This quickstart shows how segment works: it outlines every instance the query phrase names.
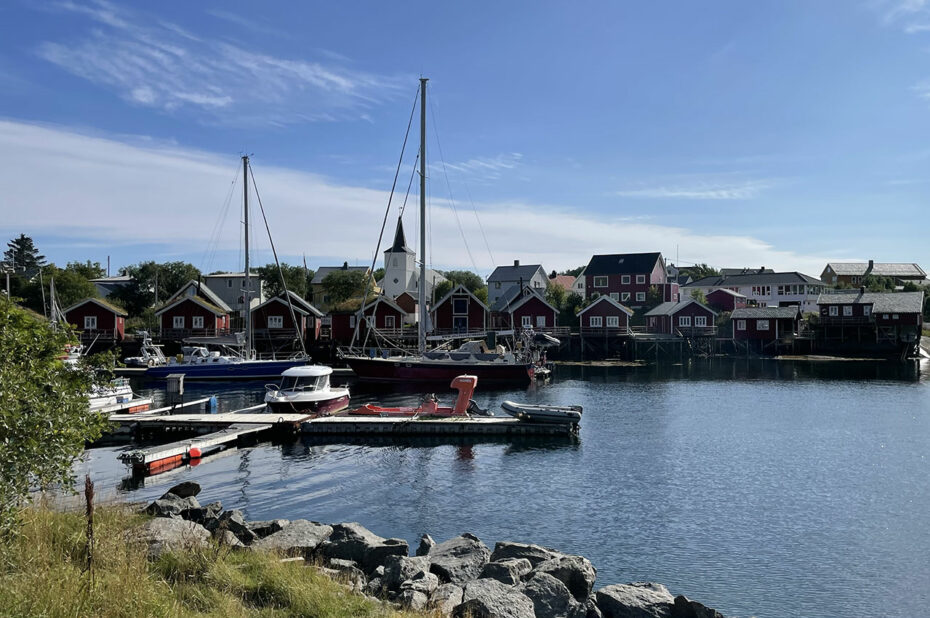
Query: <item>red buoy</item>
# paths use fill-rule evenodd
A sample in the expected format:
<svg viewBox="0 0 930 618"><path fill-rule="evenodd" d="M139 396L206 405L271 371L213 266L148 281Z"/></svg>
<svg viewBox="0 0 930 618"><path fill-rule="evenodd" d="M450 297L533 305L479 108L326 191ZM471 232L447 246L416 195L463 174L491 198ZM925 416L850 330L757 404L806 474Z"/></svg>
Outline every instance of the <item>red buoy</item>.
<svg viewBox="0 0 930 618"><path fill-rule="evenodd" d="M202 455L201 449L197 447L193 447L189 449L188 453L191 459L199 459Z"/></svg>

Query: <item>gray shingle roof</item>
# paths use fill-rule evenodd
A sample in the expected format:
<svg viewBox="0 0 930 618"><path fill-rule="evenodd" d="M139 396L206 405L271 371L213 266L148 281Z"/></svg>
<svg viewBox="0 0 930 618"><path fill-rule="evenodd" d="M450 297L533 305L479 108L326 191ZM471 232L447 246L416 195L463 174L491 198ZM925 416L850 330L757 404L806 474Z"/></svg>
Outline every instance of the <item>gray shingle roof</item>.
<svg viewBox="0 0 930 618"><path fill-rule="evenodd" d="M827 293L819 295L817 305L832 305L871 304L873 313L922 313L924 295L922 291L915 292L875 293L854 291L846 293Z"/></svg>
<svg viewBox="0 0 930 618"><path fill-rule="evenodd" d="M822 286L825 284L821 280L798 272L785 272L773 273L767 272L765 273L757 273L722 276L711 276L702 278L687 285L682 288L737 286L754 285L771 285L804 283Z"/></svg>
<svg viewBox="0 0 930 618"><path fill-rule="evenodd" d="M488 279L489 282L500 281L511 281L515 282L522 279L527 284L542 266L538 264L533 265L505 266L497 266Z"/></svg>
<svg viewBox="0 0 930 618"><path fill-rule="evenodd" d="M685 300L664 302L654 308L645 314L645 316L673 315L690 304L694 303L704 308L711 313L715 315L717 314L709 308L697 301L696 299L691 298Z"/></svg>
<svg viewBox="0 0 930 618"><path fill-rule="evenodd" d="M925 277L926 274L920 266L915 263L873 263L873 267L870 274L878 276L901 277ZM831 268L837 275L844 275L860 276L865 275L868 270L868 263L860 262L831 262L826 265Z"/></svg>
<svg viewBox="0 0 930 618"><path fill-rule="evenodd" d="M799 307L795 306L789 306L787 307L753 307L739 308L734 310L731 315L731 319L753 319L757 318L766 319L795 319L799 314Z"/></svg>

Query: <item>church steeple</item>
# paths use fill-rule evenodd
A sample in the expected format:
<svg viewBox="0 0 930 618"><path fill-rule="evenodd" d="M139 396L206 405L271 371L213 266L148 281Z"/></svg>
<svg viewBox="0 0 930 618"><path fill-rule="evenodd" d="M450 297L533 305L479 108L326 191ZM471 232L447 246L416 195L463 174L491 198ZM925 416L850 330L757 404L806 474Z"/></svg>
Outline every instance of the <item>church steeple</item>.
<svg viewBox="0 0 930 618"><path fill-rule="evenodd" d="M398 220L393 246L384 252L399 253L415 253L406 244L405 236L402 223L402 220L399 216Z"/></svg>

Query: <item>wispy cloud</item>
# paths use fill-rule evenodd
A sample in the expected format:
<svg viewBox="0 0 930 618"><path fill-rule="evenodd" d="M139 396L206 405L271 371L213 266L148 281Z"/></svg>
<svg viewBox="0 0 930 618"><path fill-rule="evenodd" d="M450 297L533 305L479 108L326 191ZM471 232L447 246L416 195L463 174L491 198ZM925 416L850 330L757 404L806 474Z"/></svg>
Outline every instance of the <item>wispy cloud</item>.
<svg viewBox="0 0 930 618"><path fill-rule="evenodd" d="M9 202L18 206L0 217L0 238L26 232L41 241L42 237L67 239L74 252L60 251L69 259L87 259L86 246L131 246L141 259L188 259L205 268L199 261L220 213L238 162L234 158L130 137L106 137L82 134L66 128L0 120L0 183ZM717 265L754 263L787 270L818 273L828 258L847 257L802 255L778 249L748 234L707 235L690 229L634 219L591 214L558 205L534 202L476 202L482 225L472 216L456 216L448 201L431 200L432 263L441 268L474 267L460 237L479 238L484 232L499 264L519 259L557 269L585 264L593 253L656 251L673 252L677 244L696 260ZM311 264L371 261L387 197L386 192L337 183L314 174L281 167L263 166L260 160L252 160L279 254L286 256L306 256ZM232 216L221 230L218 249L234 259L238 248L237 217ZM493 265L490 258L472 247L477 269L486 275ZM215 263L211 269L236 267L234 263ZM517 222L521 233L512 233Z"/></svg>
<svg viewBox="0 0 930 618"><path fill-rule="evenodd" d="M458 162L434 162L429 165L434 173L446 171L465 175L474 180L499 180L503 175L513 171L521 165L523 157L522 153L503 153L492 157L480 157Z"/></svg>
<svg viewBox="0 0 930 618"><path fill-rule="evenodd" d="M257 33L273 35L277 37L287 37L286 33L267 25L257 22L253 19L248 19L239 14L219 9L206 9L205 13L219 19L236 25L244 29Z"/></svg>
<svg viewBox="0 0 930 618"><path fill-rule="evenodd" d="M230 124L261 124L286 125L301 122L361 118L375 105L398 94L399 80L351 69L344 62L322 54L320 61L278 57L246 49L224 41L199 37L174 24L148 18L144 15L102 0L94 0L86 5L69 1L53 4L53 10L87 17L94 24L83 34L66 41L44 41L36 50L40 57L75 75L113 91L131 103L170 112L192 111L215 122Z"/></svg>
<svg viewBox="0 0 930 618"><path fill-rule="evenodd" d="M884 23L902 28L906 33L911 34L930 30L930 0L873 0L870 4L880 12Z"/></svg>
<svg viewBox="0 0 930 618"><path fill-rule="evenodd" d="M722 200L745 200L752 199L758 196L765 190L773 186L772 181L750 180L748 181L723 183L710 181L688 184L661 184L626 188L616 192L616 195L624 197L660 199Z"/></svg>

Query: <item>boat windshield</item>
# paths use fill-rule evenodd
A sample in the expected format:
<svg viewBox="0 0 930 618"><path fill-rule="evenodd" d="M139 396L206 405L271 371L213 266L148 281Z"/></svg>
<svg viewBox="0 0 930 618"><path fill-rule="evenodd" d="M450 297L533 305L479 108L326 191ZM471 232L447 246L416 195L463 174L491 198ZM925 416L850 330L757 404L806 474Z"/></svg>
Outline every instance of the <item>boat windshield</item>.
<svg viewBox="0 0 930 618"><path fill-rule="evenodd" d="M311 377L303 376L301 377L285 377L282 381L281 388L287 390L296 390L309 391L325 389L328 385L329 380L329 376L315 376Z"/></svg>

